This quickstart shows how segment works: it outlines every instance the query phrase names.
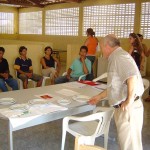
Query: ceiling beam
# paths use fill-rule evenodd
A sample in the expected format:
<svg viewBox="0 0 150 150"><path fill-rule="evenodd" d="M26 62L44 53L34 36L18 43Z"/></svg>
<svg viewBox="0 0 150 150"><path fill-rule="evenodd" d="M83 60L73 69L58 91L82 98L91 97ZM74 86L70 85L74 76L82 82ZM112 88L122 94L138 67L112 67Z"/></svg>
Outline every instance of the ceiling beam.
<svg viewBox="0 0 150 150"><path fill-rule="evenodd" d="M58 4L67 3L64 1L60 2L52 2L45 5L46 6L56 4Z"/></svg>
<svg viewBox="0 0 150 150"><path fill-rule="evenodd" d="M36 1L38 0L26 0L29 2L33 4L38 6L39 7L44 7L44 5L40 4L41 3Z"/></svg>
<svg viewBox="0 0 150 150"><path fill-rule="evenodd" d="M34 5L25 3L13 2L15 1L11 2L13 1L10 2L0 1L0 4L4 4L13 5L17 5L25 7L34 7L32 6Z"/></svg>
<svg viewBox="0 0 150 150"><path fill-rule="evenodd" d="M79 3L84 0L63 0L61 1L57 0L54 2L48 3L46 4L42 3L44 4L40 4L40 2L36 0L26 0L26 2L22 1L24 2L17 2L14 0L10 0L4 1L0 0L0 4L16 5L18 5L24 7L43 7L49 5L57 4L64 3L74 2ZM50 0L47 0L47 2L50 2Z"/></svg>
<svg viewBox="0 0 150 150"><path fill-rule="evenodd" d="M75 2L79 3L83 0L64 0L64 2Z"/></svg>

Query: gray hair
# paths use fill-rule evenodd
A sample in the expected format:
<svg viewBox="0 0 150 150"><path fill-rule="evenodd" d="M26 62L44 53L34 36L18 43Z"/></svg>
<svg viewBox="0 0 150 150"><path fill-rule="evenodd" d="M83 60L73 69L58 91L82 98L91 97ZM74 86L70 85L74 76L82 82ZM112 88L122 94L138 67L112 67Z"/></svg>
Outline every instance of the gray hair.
<svg viewBox="0 0 150 150"><path fill-rule="evenodd" d="M103 41L105 46L106 42L111 48L112 46L112 48L116 46L120 46L120 41L115 35L111 34L110 34L106 36L105 36Z"/></svg>

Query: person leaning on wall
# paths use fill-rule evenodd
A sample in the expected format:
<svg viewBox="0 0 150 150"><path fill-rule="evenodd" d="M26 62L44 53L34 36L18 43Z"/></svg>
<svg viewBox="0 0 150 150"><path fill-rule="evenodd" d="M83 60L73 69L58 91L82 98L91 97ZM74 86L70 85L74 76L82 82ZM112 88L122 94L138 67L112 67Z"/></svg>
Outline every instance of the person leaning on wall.
<svg viewBox="0 0 150 150"><path fill-rule="evenodd" d="M88 47L88 49L87 58L91 61L92 65L92 75L93 73L93 64L95 63L96 59L96 51L98 44L98 40L95 36L95 33L92 28L88 28L86 32L87 38L84 44L84 45Z"/></svg>

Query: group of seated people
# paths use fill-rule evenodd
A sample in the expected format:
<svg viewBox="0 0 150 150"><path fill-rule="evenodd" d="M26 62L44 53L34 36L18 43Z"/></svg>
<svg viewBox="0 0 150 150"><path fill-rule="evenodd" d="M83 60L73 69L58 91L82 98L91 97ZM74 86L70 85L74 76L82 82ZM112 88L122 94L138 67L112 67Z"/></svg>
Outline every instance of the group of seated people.
<svg viewBox="0 0 150 150"><path fill-rule="evenodd" d="M59 60L53 56L53 51L51 47L49 46L45 47L44 52L45 53L44 57L42 57L40 61L42 70L42 76L37 74L33 73L32 61L31 59L27 57L27 49L24 45L19 48L19 54L20 56L16 58L14 66L15 71L16 69L17 78L21 79L23 83L23 88L26 89L28 88L28 79L30 79L36 82L37 82L37 87L41 87L43 80L43 76L44 76L52 78L51 79L51 84L56 84L74 81L78 80L80 76L86 74L86 78L87 80L91 80L94 78L92 69L93 65L92 61L89 57L88 50L90 50L90 48L88 45L84 44L84 46L81 46L79 54L80 57L75 59L70 67L67 71L66 75L64 76L59 76L60 71L61 67ZM150 49L148 50L146 46L142 43L143 37L141 34L130 33L129 38L131 46L131 48L129 51L136 63L138 67L141 72L143 70L144 56L148 57L150 54ZM8 91L6 84L12 88L12 90L17 90L18 88L18 82L10 75L9 66L7 60L3 57L5 50L3 47L0 47L0 90L6 92L4 91ZM92 32L93 34L93 29Z"/></svg>
<svg viewBox="0 0 150 150"><path fill-rule="evenodd" d="M20 56L15 59L14 68L16 70L17 78L21 79L23 83L23 88L26 89L28 88L28 79L30 79L36 82L37 82L37 87L41 87L43 80L43 76L46 76L51 78L51 84L56 84L63 83L71 81L77 81L80 76L86 74L90 74L91 72L91 61L86 58L87 53L89 49L85 46L81 46L79 54L80 58L75 59L71 66L68 70L65 76L61 76L59 77L60 68L60 63L57 58L53 57L52 55L53 51L51 47L47 46L44 50L45 54L45 56L41 58L41 61L40 61L42 69L42 75L35 74L33 71L32 61L31 59L27 57L27 49L24 45L19 48L19 54ZM17 80L12 77L12 75L10 75L9 66L7 61L3 56L6 50L2 47L0 47L0 90L4 92L8 91L6 84L11 87L12 90L18 90L18 84ZM89 75L89 79L91 78Z"/></svg>

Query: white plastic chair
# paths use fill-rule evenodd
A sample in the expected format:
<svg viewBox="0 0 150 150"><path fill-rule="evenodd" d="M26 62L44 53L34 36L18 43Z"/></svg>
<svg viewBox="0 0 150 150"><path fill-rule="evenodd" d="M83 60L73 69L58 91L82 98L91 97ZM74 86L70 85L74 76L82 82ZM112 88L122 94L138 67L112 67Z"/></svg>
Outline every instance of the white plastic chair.
<svg viewBox="0 0 150 150"><path fill-rule="evenodd" d="M17 78L19 82L19 86L20 90L23 89L23 83L21 79ZM28 79L28 82L32 82L34 88L35 86L36 88L36 84L35 81L34 81L30 79Z"/></svg>
<svg viewBox="0 0 150 150"><path fill-rule="evenodd" d="M86 74L82 75L81 75L78 80L79 81L84 77L86 77L88 75Z"/></svg>
<svg viewBox="0 0 150 150"><path fill-rule="evenodd" d="M17 77L17 70L16 72L16 77L19 82L19 89L22 90L23 88L23 84L22 80ZM34 88L35 86L36 88L36 84L35 81L31 80L32 79L28 79L28 82L32 82Z"/></svg>
<svg viewBox="0 0 150 150"><path fill-rule="evenodd" d="M68 132L74 136L81 136L82 138L82 140L80 144L90 145L94 145L95 141L95 138L100 136L104 134L104 145L105 149L107 149L108 137L109 128L111 119L113 115L114 110L112 109L109 110L104 112L98 112L88 116L82 117L77 117L73 116L69 117L65 117L63 120L63 124L62 141L61 150L64 150L66 134L66 132ZM69 124L70 119L77 122ZM98 111L98 110L99 109L95 110Z"/></svg>
<svg viewBox="0 0 150 150"><path fill-rule="evenodd" d="M107 72L105 73L94 79L93 78L93 82L96 82L102 79L107 78Z"/></svg>
<svg viewBox="0 0 150 150"><path fill-rule="evenodd" d="M144 91L145 91L149 88L150 84L150 83L148 79L142 78L144 86Z"/></svg>
<svg viewBox="0 0 150 150"><path fill-rule="evenodd" d="M75 143L75 149L73 150L107 150L101 147L97 146L86 145L80 144L80 140L81 142L83 137L82 136L80 137L79 135L77 138L76 136Z"/></svg>
<svg viewBox="0 0 150 150"><path fill-rule="evenodd" d="M45 85L47 79L52 79L50 77L44 76L43 77L42 86L46 86Z"/></svg>
<svg viewBox="0 0 150 150"><path fill-rule="evenodd" d="M108 75L107 72L105 73L94 79L93 78L93 82L96 82L102 79L107 78ZM105 102L108 100L102 100L104 101L100 101L102 102L102 106L105 106Z"/></svg>
<svg viewBox="0 0 150 150"><path fill-rule="evenodd" d="M85 75L81 75L78 79L79 82L82 78L87 76L87 74L83 74ZM65 72L61 75L64 76L68 75L67 74L67 72Z"/></svg>

